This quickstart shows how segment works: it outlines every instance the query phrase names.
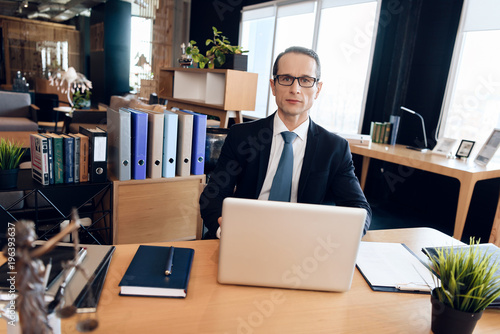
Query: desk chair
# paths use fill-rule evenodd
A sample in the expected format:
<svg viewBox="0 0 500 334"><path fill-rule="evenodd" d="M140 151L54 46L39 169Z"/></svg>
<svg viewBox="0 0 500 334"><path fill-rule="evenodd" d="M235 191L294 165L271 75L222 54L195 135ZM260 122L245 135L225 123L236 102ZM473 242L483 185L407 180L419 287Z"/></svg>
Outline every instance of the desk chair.
<svg viewBox="0 0 500 334"><path fill-rule="evenodd" d="M62 130L64 122L63 121L63 115L58 115L61 113L53 109L59 107L60 102L69 105L68 103L59 100L58 94L34 93L34 104L39 108L38 113L38 122L39 128L49 128L50 131L53 126L53 131L58 133L58 128Z"/></svg>

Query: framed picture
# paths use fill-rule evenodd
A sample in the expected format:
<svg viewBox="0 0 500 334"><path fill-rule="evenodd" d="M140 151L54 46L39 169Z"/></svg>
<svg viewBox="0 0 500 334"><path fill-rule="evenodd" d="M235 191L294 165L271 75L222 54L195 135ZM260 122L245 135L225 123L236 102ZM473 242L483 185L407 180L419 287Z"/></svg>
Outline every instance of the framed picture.
<svg viewBox="0 0 500 334"><path fill-rule="evenodd" d="M451 152L453 152L457 141L456 139L446 138L440 138L437 143L435 147L433 148L432 153L446 156Z"/></svg>
<svg viewBox="0 0 500 334"><path fill-rule="evenodd" d="M487 164L495 154L500 146L500 129L494 129L489 137L486 141L476 157L474 161L476 163L483 166Z"/></svg>
<svg viewBox="0 0 500 334"><path fill-rule="evenodd" d="M464 140L462 140L460 145L457 151L456 156L456 157L463 158L468 158L472 150L475 143L474 141Z"/></svg>

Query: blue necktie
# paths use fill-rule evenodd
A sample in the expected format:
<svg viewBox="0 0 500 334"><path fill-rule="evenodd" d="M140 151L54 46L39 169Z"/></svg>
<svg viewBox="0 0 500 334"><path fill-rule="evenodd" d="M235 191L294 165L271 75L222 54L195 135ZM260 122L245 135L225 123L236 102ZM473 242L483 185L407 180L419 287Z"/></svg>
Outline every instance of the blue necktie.
<svg viewBox="0 0 500 334"><path fill-rule="evenodd" d="M281 134L285 143L283 149L282 153L272 184L269 196L269 200L290 202L293 168L293 151L292 142L298 135L289 131L283 131Z"/></svg>

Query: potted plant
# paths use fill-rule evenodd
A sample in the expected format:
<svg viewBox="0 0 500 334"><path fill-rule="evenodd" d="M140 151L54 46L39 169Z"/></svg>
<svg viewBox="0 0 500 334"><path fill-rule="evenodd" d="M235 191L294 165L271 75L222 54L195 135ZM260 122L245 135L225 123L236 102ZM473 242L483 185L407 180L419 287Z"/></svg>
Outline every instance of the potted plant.
<svg viewBox="0 0 500 334"><path fill-rule="evenodd" d="M186 54L190 56L194 61L198 63L200 68L204 68L208 64L208 68L230 68L247 71L247 55L242 54L249 51L243 51L241 46L236 46L230 45L230 41L215 27L212 27L213 31L213 39L207 39L205 43L206 46L213 44L211 48L203 56L198 47L196 41L192 40L186 49Z"/></svg>
<svg viewBox="0 0 500 334"><path fill-rule="evenodd" d="M499 264L492 259L493 253L489 253L480 247L478 242L471 239L470 246L437 248L436 253L429 256L432 270L440 277L440 284L431 292L432 314L431 328L434 334L447 333L459 334L464 333L472 333L477 322L481 317L485 308L496 299L500 297L500 277L496 272Z"/></svg>
<svg viewBox="0 0 500 334"><path fill-rule="evenodd" d="M9 140L5 140L4 138L0 138L0 188L3 189L15 188L17 185L17 179L19 168L20 161L25 151L19 143L14 143Z"/></svg>
<svg viewBox="0 0 500 334"><path fill-rule="evenodd" d="M73 100L74 108L77 109L90 109L91 103L91 102L90 98L91 94L90 90L87 89L83 94L80 90L77 90L73 95Z"/></svg>

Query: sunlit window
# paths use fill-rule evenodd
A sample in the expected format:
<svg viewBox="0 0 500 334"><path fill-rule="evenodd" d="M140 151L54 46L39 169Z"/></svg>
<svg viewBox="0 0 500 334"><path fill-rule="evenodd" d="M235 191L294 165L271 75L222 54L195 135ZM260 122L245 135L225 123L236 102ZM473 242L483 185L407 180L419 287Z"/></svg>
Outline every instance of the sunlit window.
<svg viewBox="0 0 500 334"><path fill-rule="evenodd" d="M493 0L469 0L464 2L464 9L462 13L462 20L453 57L453 63L448 80L447 91L443 108L439 137L471 140L476 142L474 151L478 152L484 142L495 128L500 128L500 68L499 64L500 56L500 2ZM496 157L500 157L498 151Z"/></svg>
<svg viewBox="0 0 500 334"><path fill-rule="evenodd" d="M151 65L152 43L152 19L135 16L131 16L131 46L130 69L130 73L129 84L135 92L140 89L141 79L152 79Z"/></svg>
<svg viewBox="0 0 500 334"><path fill-rule="evenodd" d="M322 91L311 112L311 117L322 126L334 132L347 133L358 133L361 127L365 96L372 54L373 42L376 32L377 0L324 0L322 1L276 1L260 5L244 7L242 18L242 30L240 44L249 51L248 71L259 73L259 79L256 106L256 111L246 112L247 116L264 117L276 111L276 104L269 87L269 82L273 61L280 52L293 45L312 48L318 52L322 65L322 76L323 86Z"/></svg>

